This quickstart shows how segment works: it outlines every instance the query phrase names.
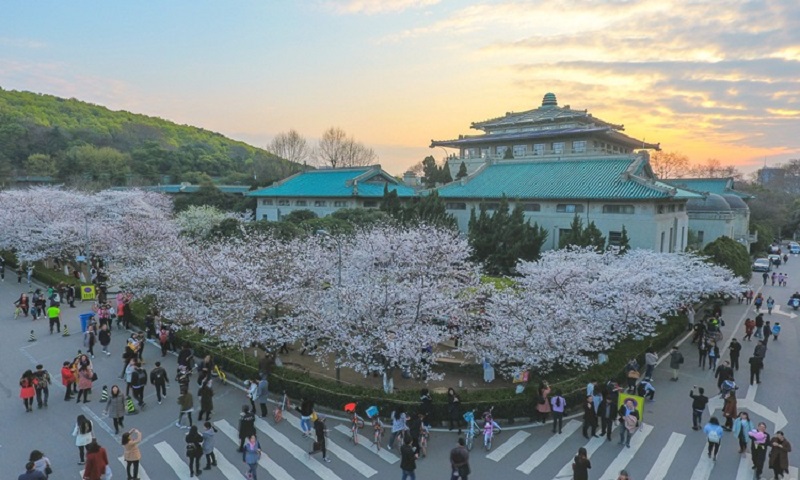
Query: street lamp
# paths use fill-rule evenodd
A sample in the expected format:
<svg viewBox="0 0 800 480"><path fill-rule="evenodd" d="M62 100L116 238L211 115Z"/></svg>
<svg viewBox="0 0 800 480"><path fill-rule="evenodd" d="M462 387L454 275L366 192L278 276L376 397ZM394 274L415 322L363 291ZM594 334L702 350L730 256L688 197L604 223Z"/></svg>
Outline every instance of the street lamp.
<svg viewBox="0 0 800 480"><path fill-rule="evenodd" d="M342 248L340 240L336 237L332 235L327 231L323 229L319 229L314 232L318 235L328 238L334 241L337 249L338 257L338 262L337 267L338 267L337 290L337 307L341 316L341 298L342 276ZM336 379L337 383L340 383L341 373L341 368L339 365L339 360L337 357L336 366Z"/></svg>

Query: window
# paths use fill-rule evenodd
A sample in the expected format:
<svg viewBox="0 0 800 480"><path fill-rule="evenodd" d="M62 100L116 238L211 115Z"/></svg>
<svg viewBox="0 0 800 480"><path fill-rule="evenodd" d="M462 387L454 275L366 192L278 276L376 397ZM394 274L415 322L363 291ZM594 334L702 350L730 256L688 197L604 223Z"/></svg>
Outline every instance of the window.
<svg viewBox="0 0 800 480"><path fill-rule="evenodd" d="M682 212L683 211L684 211L685 206L683 205L685 204L679 204L678 207L678 211Z"/></svg>
<svg viewBox="0 0 800 480"><path fill-rule="evenodd" d="M603 205L603 214L635 214L635 209L633 205Z"/></svg>
<svg viewBox="0 0 800 480"><path fill-rule="evenodd" d="M466 210L466 203L462 202L451 202L445 204L445 208L448 210Z"/></svg>
<svg viewBox="0 0 800 480"><path fill-rule="evenodd" d="M364 208L375 208L378 206L378 202L375 200L365 200L363 203Z"/></svg>
<svg viewBox="0 0 800 480"><path fill-rule="evenodd" d="M669 205L668 206L668 212L673 213L676 211L676 206L675 204L671 204Z"/></svg>
<svg viewBox="0 0 800 480"><path fill-rule="evenodd" d="M493 211L498 209L500 205L499 202L486 202L481 204L481 207L486 209L487 210Z"/></svg>
<svg viewBox="0 0 800 480"><path fill-rule="evenodd" d="M527 146L525 145L514 145L513 148L513 154L515 158L527 156Z"/></svg>
<svg viewBox="0 0 800 480"><path fill-rule="evenodd" d="M580 204L558 204L556 210L557 212L562 213L582 213L584 210L584 206Z"/></svg>
<svg viewBox="0 0 800 480"><path fill-rule="evenodd" d="M348 206L348 202L346 201L334 201L334 207L346 207Z"/></svg>
<svg viewBox="0 0 800 480"><path fill-rule="evenodd" d="M656 208L656 213L659 214L663 214L664 212L664 205L658 205Z"/></svg>
<svg viewBox="0 0 800 480"><path fill-rule="evenodd" d="M508 148L507 146L500 146L496 147L496 155L501 158L505 156L505 153Z"/></svg>
<svg viewBox="0 0 800 480"><path fill-rule="evenodd" d="M481 148L481 158L488 158L490 155L490 148Z"/></svg>
<svg viewBox="0 0 800 480"><path fill-rule="evenodd" d="M526 211L537 212L541 211L541 207L540 204L536 203L523 203L522 206L523 210Z"/></svg>
<svg viewBox="0 0 800 480"><path fill-rule="evenodd" d="M553 145L553 150L555 154L562 154L564 153L565 143L563 142L554 142Z"/></svg>
<svg viewBox="0 0 800 480"><path fill-rule="evenodd" d="M478 149L476 148L470 148L465 150L465 158L474 158L478 156Z"/></svg>
<svg viewBox="0 0 800 480"><path fill-rule="evenodd" d="M307 206L307 201L305 200L298 200L295 202L295 206L303 206L303 207Z"/></svg>
<svg viewBox="0 0 800 480"><path fill-rule="evenodd" d="M667 233L663 231L661 232L660 241L660 252L664 252L665 237L665 233Z"/></svg>
<svg viewBox="0 0 800 480"><path fill-rule="evenodd" d="M534 155L539 156L545 155L545 144L534 144L533 149L533 151Z"/></svg>
<svg viewBox="0 0 800 480"><path fill-rule="evenodd" d="M262 199L261 202L262 205L273 205L273 200L271 199Z"/></svg>
<svg viewBox="0 0 800 480"><path fill-rule="evenodd" d="M323 200L315 200L314 202L314 206L317 207L325 207L327 206L327 202Z"/></svg>
<svg viewBox="0 0 800 480"><path fill-rule="evenodd" d="M262 214L261 216L261 220L268 220L268 215L266 214Z"/></svg>
<svg viewBox="0 0 800 480"><path fill-rule="evenodd" d="M280 206L289 206L290 204L289 200L284 199L281 199L277 200L277 205Z"/></svg>
<svg viewBox="0 0 800 480"><path fill-rule="evenodd" d="M573 141L573 153L585 153L586 151L587 142L585 141Z"/></svg>
<svg viewBox="0 0 800 480"><path fill-rule="evenodd" d="M609 245L618 246L620 246L620 244L622 237L622 232L620 231L610 231L608 235L608 241Z"/></svg>

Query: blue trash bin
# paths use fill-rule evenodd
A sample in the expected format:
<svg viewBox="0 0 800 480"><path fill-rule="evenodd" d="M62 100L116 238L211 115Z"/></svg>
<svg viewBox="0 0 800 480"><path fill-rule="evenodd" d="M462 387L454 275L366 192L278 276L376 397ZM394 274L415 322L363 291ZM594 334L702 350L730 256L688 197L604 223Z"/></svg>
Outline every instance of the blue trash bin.
<svg viewBox="0 0 800 480"><path fill-rule="evenodd" d="M96 314L92 313L84 313L79 315L81 326L81 328L82 332L86 332L88 328L88 326L91 320L94 316Z"/></svg>

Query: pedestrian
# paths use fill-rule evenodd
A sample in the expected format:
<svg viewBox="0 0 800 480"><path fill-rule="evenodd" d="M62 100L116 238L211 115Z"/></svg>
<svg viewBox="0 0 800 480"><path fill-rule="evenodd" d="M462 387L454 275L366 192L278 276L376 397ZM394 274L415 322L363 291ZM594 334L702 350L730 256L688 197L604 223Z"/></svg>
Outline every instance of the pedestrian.
<svg viewBox="0 0 800 480"><path fill-rule="evenodd" d="M671 381L678 381L678 375L681 363L684 363L684 358L682 354L679 350L677 346L673 346L670 353L670 367L672 371Z"/></svg>
<svg viewBox="0 0 800 480"><path fill-rule="evenodd" d="M211 374L214 370L214 363L213 359L211 355L206 355L198 366L198 379L197 381L198 385L202 385L205 382L211 380Z"/></svg>
<svg viewBox="0 0 800 480"><path fill-rule="evenodd" d="M748 317L745 322L744 324L745 328L745 334L743 338L743 340L751 341L755 328L755 321L752 319Z"/></svg>
<svg viewBox="0 0 800 480"><path fill-rule="evenodd" d="M155 387L158 404L162 404L162 399L167 397L166 393L167 383L169 383L167 372L161 365L161 361L156 361L155 366L150 373L150 382Z"/></svg>
<svg viewBox="0 0 800 480"><path fill-rule="evenodd" d="M71 394L75 386L76 378L71 368L71 362L65 360L62 365L61 372L61 378L62 384L65 388L65 394L64 401L71 401Z"/></svg>
<svg viewBox="0 0 800 480"><path fill-rule="evenodd" d="M704 433L706 434L707 440L708 457L712 459L712 451L713 453L713 459L715 462L718 453L723 433L723 430L717 418L712 416L709 421L704 427Z"/></svg>
<svg viewBox="0 0 800 480"><path fill-rule="evenodd" d="M607 441L611 441L611 436L617 411L615 404L611 395L606 394L603 401L599 407L598 412L601 422L601 431L600 436L606 436Z"/></svg>
<svg viewBox="0 0 800 480"><path fill-rule="evenodd" d="M780 322L776 322L775 325L772 326L772 330L773 340L777 340L781 330L781 327Z"/></svg>
<svg viewBox="0 0 800 480"><path fill-rule="evenodd" d="M761 383L760 378L760 373L763 368L763 358L754 354L749 360L750 368L750 385L753 385L754 379L758 385Z"/></svg>
<svg viewBox="0 0 800 480"><path fill-rule="evenodd" d="M39 477L46 480L52 472L52 466L49 459L39 450L33 450L29 456L29 462L34 462L34 469L38 472L42 473L44 477Z"/></svg>
<svg viewBox="0 0 800 480"><path fill-rule="evenodd" d="M647 379L643 379L638 385L637 390L637 394L648 400L652 402L654 401L655 388L652 383L652 382Z"/></svg>
<svg viewBox="0 0 800 480"><path fill-rule="evenodd" d="M107 451L97 443L96 440L92 440L86 447L87 454L86 457L86 462L83 475L83 480L106 480L111 478L111 470L108 461Z"/></svg>
<svg viewBox="0 0 800 480"><path fill-rule="evenodd" d="M731 340L729 348L730 352L730 365L733 370L738 371L739 369L739 359L742 346L740 342L734 337Z"/></svg>
<svg viewBox="0 0 800 480"><path fill-rule="evenodd" d="M452 387L447 390L448 402L449 431L452 431L454 427L454 421L457 426L459 436L462 432L461 423L461 417L460 398Z"/></svg>
<svg viewBox="0 0 800 480"><path fill-rule="evenodd" d="M543 424L546 423L548 415L551 411L549 396L551 392L551 388L548 383L549 382L543 380L539 385L536 409L537 415L539 422Z"/></svg>
<svg viewBox="0 0 800 480"><path fill-rule="evenodd" d="M735 419L738 418L738 402L734 391L726 393L723 406L723 415L725 418L724 430L729 431L733 431L733 424Z"/></svg>
<svg viewBox="0 0 800 480"><path fill-rule="evenodd" d="M777 274L776 272L772 272L771 277L771 286L774 286L777 279Z"/></svg>
<svg viewBox="0 0 800 480"><path fill-rule="evenodd" d="M91 368L85 364L80 366L77 376L78 379L77 383L78 387L78 391L76 403L80 403L82 395L84 404L90 402L88 395L90 394L93 383L94 374Z"/></svg>
<svg viewBox="0 0 800 480"><path fill-rule="evenodd" d="M266 418L268 414L267 404L268 400L268 382L266 377L262 377L260 381L258 381L256 391L256 403L259 403L262 418Z"/></svg>
<svg viewBox="0 0 800 480"><path fill-rule="evenodd" d="M313 429L311 421L311 417L314 412L314 402L309 399L303 398L299 406L294 408L299 412L300 416L300 425L304 435L310 437L313 431Z"/></svg>
<svg viewBox="0 0 800 480"><path fill-rule="evenodd" d="M723 383L727 380L734 380L733 370L730 366L730 363L727 361L723 361L717 368L715 371L715 377L717 380L717 386L721 391Z"/></svg>
<svg viewBox="0 0 800 480"><path fill-rule="evenodd" d="M635 392L636 383L640 376L639 367L638 363L635 358L631 358L625 366L624 371L626 375L627 381L627 391L631 394Z"/></svg>
<svg viewBox="0 0 800 480"><path fill-rule="evenodd" d="M750 431L748 434L751 439L751 450L753 467L756 472L756 478L761 478L766 457L766 450L770 443L770 437L766 430L766 423L760 422L756 429Z"/></svg>
<svg viewBox="0 0 800 480"><path fill-rule="evenodd" d="M402 480L415 480L416 460L418 459L418 455L412 446L412 441L411 437L405 437L403 445L400 450L401 458L400 466L402 473Z"/></svg>
<svg viewBox="0 0 800 480"><path fill-rule="evenodd" d="M695 316L696 312L691 304L690 304L686 306L685 312L687 319L688 324L688 328L690 331L693 327L695 320Z"/></svg>
<svg viewBox="0 0 800 480"><path fill-rule="evenodd" d="M239 420L239 440L240 438L238 452L242 453L245 440L251 436L256 435L255 424L255 415L250 411L250 407L247 405L243 405Z"/></svg>
<svg viewBox="0 0 800 480"><path fill-rule="evenodd" d="M244 384L246 389L246 395L250 403L251 411L256 415L256 402L258 386L258 381L252 380L245 380Z"/></svg>
<svg viewBox="0 0 800 480"><path fill-rule="evenodd" d="M190 470L190 477L195 477L195 471L198 477L201 474L200 461L203 455L202 445L203 441L203 436L198 431L197 426L192 425L185 437L186 447L186 454Z"/></svg>
<svg viewBox="0 0 800 480"><path fill-rule="evenodd" d="M79 450L79 465L85 465L85 447L91 443L93 436L93 423L82 414L77 417L76 423L72 435L76 437L75 444Z"/></svg>
<svg viewBox="0 0 800 480"><path fill-rule="evenodd" d="M108 349L111 339L111 335L107 324L102 324L99 331L98 336L99 343L101 344L102 352L108 356L112 355Z"/></svg>
<svg viewBox="0 0 800 480"><path fill-rule="evenodd" d="M588 480L588 470L591 469L591 463L588 457L587 451L584 447L580 447L576 455L573 460L572 468L573 472L573 480Z"/></svg>
<svg viewBox="0 0 800 480"><path fill-rule="evenodd" d="M555 395L551 400L551 407L553 414L553 426L552 433L562 434L563 419L566 402L562 395L560 390L556 390Z"/></svg>
<svg viewBox="0 0 800 480"><path fill-rule="evenodd" d="M639 427L639 414L632 398L628 398L622 406L618 409L619 421L621 426L620 433L620 441L618 445L624 445L628 448L630 448L630 441L632 436Z"/></svg>
<svg viewBox="0 0 800 480"><path fill-rule="evenodd" d="M25 467L26 471L18 476L18 480L47 480L45 474L35 468L34 462L27 462Z"/></svg>
<svg viewBox="0 0 800 480"><path fill-rule="evenodd" d="M133 376L136 369L136 363L135 352L128 347L126 347L126 351L130 350L133 354L128 356L130 357L128 363L124 371L124 378L126 382L126 395L130 395L134 385L133 382Z"/></svg>
<svg viewBox="0 0 800 480"><path fill-rule="evenodd" d="M322 458L324 462L330 463L331 460L327 457L326 438L327 429L325 423L325 417L319 414L313 424L314 433L315 431L316 440L313 445L311 454L318 452L322 452Z"/></svg>
<svg viewBox="0 0 800 480"><path fill-rule="evenodd" d="M121 439L121 443L124 449L123 457L126 462L126 466L127 480L138 480L139 466L141 458L141 454L139 448L139 444L142 438L141 432L134 428L127 432L123 433ZM132 469L134 473L130 473Z"/></svg>
<svg viewBox="0 0 800 480"><path fill-rule="evenodd" d="M32 412L33 400L36 394L35 391L35 378L31 370L26 370L23 374L19 381L20 389L20 393L19 395L23 402L26 412Z"/></svg>
<svg viewBox="0 0 800 480"><path fill-rule="evenodd" d="M180 408L179 417L175 425L180 428L184 428L181 424L182 420L184 414L186 414L188 419L188 427L185 428L191 428L193 426L192 413L194 411L193 406L193 398L190 392L187 390L178 397L177 402Z"/></svg>
<svg viewBox="0 0 800 480"><path fill-rule="evenodd" d="M255 435L251 435L244 444L243 457L243 461L247 466L248 469L247 478L253 480L257 480L257 472L258 462L262 453L261 447Z"/></svg>
<svg viewBox="0 0 800 480"><path fill-rule="evenodd" d="M597 429L597 413L595 409L593 395L588 395L583 406L583 420L582 433L585 438L589 439L589 430L591 430L592 437L599 437L596 433Z"/></svg>
<svg viewBox="0 0 800 480"><path fill-rule="evenodd" d="M217 464L214 450L215 446L215 439L214 437L218 430L207 420L204 424L205 429L202 435L203 437L203 445L202 443L203 453L206 458L206 463L205 470L210 470L213 466L217 466Z"/></svg>
<svg viewBox="0 0 800 480"><path fill-rule="evenodd" d="M210 381L202 384L198 391L198 396L200 400L200 411L198 417L198 421L202 421L204 413L206 416L206 421L210 420L210 417L213 410L213 398L214 392Z"/></svg>
<svg viewBox="0 0 800 480"><path fill-rule="evenodd" d="M709 400L704 394L704 388L695 386L690 391L690 396L693 400L692 405L692 416L693 430L699 430L702 419L702 415ZM698 389L698 394L694 393L695 389Z"/></svg>
<svg viewBox="0 0 800 480"><path fill-rule="evenodd" d="M50 334L53 334L53 329L55 325L58 333L60 333L61 320L60 317L60 308L57 303L47 308L47 314L49 321L49 326Z"/></svg>
<svg viewBox="0 0 800 480"><path fill-rule="evenodd" d="M767 285L766 284L769 278L769 274L766 272L762 273L763 285Z"/></svg>
<svg viewBox="0 0 800 480"><path fill-rule="evenodd" d="M465 446L465 441L463 437L459 437L457 443L456 447L452 449L450 453L451 475L451 480L468 480L468 477L471 472L469 461L469 452Z"/></svg>
<svg viewBox="0 0 800 480"><path fill-rule="evenodd" d="M777 431L771 440L770 445L771 449L769 455L769 468L773 470L775 480L776 479L782 479L784 473L788 473L789 465L788 455L791 450L791 444L785 437L783 431Z"/></svg>
<svg viewBox="0 0 800 480"><path fill-rule="evenodd" d="M646 371L644 377L646 379L651 379L655 367L658 361L658 356L652 348L647 348L645 355Z"/></svg>
<svg viewBox="0 0 800 480"><path fill-rule="evenodd" d="M772 334L772 329L771 322L766 320L762 328L762 334L763 338L762 341L766 346L768 343L769 339Z"/></svg>
<svg viewBox="0 0 800 480"><path fill-rule="evenodd" d="M159 330L158 335L158 339L161 350L161 356L165 357L168 351L169 347L169 331L166 325L162 323Z"/></svg>
<svg viewBox="0 0 800 480"><path fill-rule="evenodd" d="M408 428L406 423L408 418L405 412L405 407L400 406L391 413L392 424L391 435L386 449L391 449L398 439L404 438L406 432ZM402 439L399 443L402 445Z"/></svg>
<svg viewBox="0 0 800 480"><path fill-rule="evenodd" d="M772 315L771 314L774 307L775 303L774 299L770 296L768 296L766 303L768 311L768 314Z"/></svg>
<svg viewBox="0 0 800 480"><path fill-rule="evenodd" d="M146 405L144 401L144 391L148 381L148 376L146 370L142 367L141 362L136 362L134 370L132 375L133 395L137 401L140 408L144 408Z"/></svg>
<svg viewBox="0 0 800 480"><path fill-rule="evenodd" d="M706 361L707 355L708 357L709 345L708 341L704 336L699 340L698 345L698 367L705 368Z"/></svg>
<svg viewBox="0 0 800 480"><path fill-rule="evenodd" d="M757 313L760 313L760 308L762 307L764 300L763 295L759 292L754 300L754 303L755 309Z"/></svg>
<svg viewBox="0 0 800 480"><path fill-rule="evenodd" d="M755 427L751 421L747 412L741 411L736 419L733 423L733 429L732 431L734 436L738 441L739 448L738 453L743 454L746 450L748 439L748 432L754 429Z"/></svg>
<svg viewBox="0 0 800 480"><path fill-rule="evenodd" d="M112 386L104 411L104 414L110 417L113 421L115 432L115 434L119 434L119 430L124 427L124 418L126 410L125 405L126 397L121 391L117 384Z"/></svg>
<svg viewBox="0 0 800 480"><path fill-rule="evenodd" d="M97 336L95 332L95 324L89 324L84 334L83 342L84 346L91 357L94 358L94 347L97 342Z"/></svg>
<svg viewBox="0 0 800 480"><path fill-rule="evenodd" d="M758 314L755 319L755 328L754 337L757 338L762 338L763 327L764 323L763 315L762 314Z"/></svg>

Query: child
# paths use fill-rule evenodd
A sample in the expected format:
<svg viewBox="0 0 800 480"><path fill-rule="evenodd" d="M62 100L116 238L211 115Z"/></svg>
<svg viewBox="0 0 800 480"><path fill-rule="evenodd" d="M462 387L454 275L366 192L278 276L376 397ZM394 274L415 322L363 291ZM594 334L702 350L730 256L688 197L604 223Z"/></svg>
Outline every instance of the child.
<svg viewBox="0 0 800 480"><path fill-rule="evenodd" d="M777 340L781 330L780 322L776 322L772 327L772 332L774 341L775 340Z"/></svg>

